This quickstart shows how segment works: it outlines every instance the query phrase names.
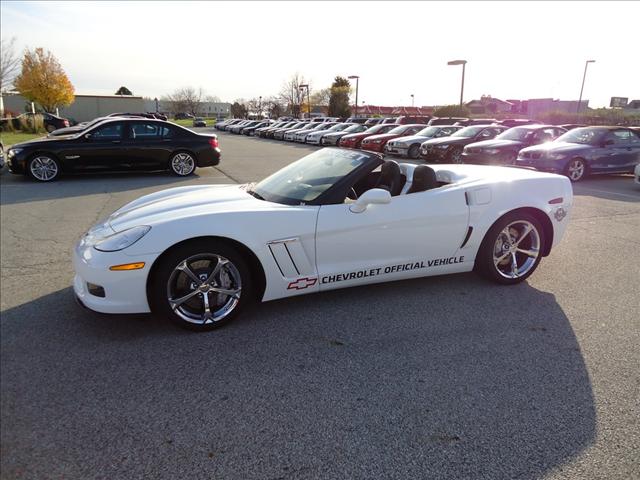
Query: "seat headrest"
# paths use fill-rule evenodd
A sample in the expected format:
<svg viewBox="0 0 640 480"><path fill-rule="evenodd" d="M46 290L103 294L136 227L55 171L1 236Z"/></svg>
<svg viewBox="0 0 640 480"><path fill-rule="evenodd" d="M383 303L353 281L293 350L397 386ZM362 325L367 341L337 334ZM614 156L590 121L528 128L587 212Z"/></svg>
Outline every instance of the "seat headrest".
<svg viewBox="0 0 640 480"><path fill-rule="evenodd" d="M435 171L430 167L426 165L419 165L414 169L411 187L410 187L406 194L424 191L438 187L438 182Z"/></svg>
<svg viewBox="0 0 640 480"><path fill-rule="evenodd" d="M398 163L392 160L388 160L382 165L380 178L377 186L380 188L385 188L390 192L393 197L399 194L403 184L402 179L401 169Z"/></svg>

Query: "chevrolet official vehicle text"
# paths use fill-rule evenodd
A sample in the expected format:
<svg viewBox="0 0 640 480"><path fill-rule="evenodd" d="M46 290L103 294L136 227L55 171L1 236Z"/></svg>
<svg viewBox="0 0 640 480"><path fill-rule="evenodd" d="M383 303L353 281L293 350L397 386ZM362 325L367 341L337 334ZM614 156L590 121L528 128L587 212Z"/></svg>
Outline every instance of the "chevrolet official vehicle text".
<svg viewBox="0 0 640 480"><path fill-rule="evenodd" d="M126 205L89 230L76 245L74 253L74 292L81 305L103 313L132 313L151 312L196 330L208 330L230 321L253 299L264 301L351 286L474 270L499 284L511 285L525 280L564 235L573 200L571 183L565 176L511 167L464 165L417 165L384 160L380 154L347 149L323 148L291 164L258 183L242 185L203 185L178 187L146 195Z"/></svg>

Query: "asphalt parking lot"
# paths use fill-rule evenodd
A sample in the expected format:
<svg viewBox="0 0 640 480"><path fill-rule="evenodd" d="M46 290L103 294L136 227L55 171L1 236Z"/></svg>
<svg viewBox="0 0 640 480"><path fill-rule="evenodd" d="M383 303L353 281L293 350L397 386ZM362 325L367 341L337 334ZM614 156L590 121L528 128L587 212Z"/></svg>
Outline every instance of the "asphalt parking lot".
<svg viewBox="0 0 640 480"><path fill-rule="evenodd" d="M161 189L185 184L245 182L261 178L316 148L221 133L223 159L219 168L201 169L188 180L162 173L66 177L52 184L38 184L3 171L1 178L1 474L3 479L197 479L393 478L474 479L627 479L640 477L640 256L640 187L627 175L589 179L575 187L575 207L565 240L526 282L514 287L497 287L472 274L437 277L329 292L262 304L221 330L196 335L149 316L104 316L84 311L73 301L71 249L78 237L99 219L135 197Z"/></svg>

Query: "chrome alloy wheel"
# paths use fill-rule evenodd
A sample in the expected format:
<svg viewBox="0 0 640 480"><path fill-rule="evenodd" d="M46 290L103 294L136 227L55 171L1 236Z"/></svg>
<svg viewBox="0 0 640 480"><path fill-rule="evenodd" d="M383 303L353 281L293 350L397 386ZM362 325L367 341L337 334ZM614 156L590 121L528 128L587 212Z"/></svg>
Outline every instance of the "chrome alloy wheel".
<svg viewBox="0 0 640 480"><path fill-rule="evenodd" d="M172 310L185 321L197 324L208 324L217 322L229 315L236 307L240 301L242 287L240 274L236 266L226 258L215 254L198 254L185 259L176 266L169 277L167 285L167 299Z"/></svg>
<svg viewBox="0 0 640 480"><path fill-rule="evenodd" d="M175 155L172 159L171 165L173 170L177 175L184 176L191 174L195 168L195 163L194 159L190 154L182 152Z"/></svg>
<svg viewBox="0 0 640 480"><path fill-rule="evenodd" d="M499 234L494 245L493 254L493 262L498 273L502 276L509 279L514 279L525 275L535 266L537 258L540 252L540 235L535 226L531 223L527 221L514 221L505 227Z"/></svg>
<svg viewBox="0 0 640 480"><path fill-rule="evenodd" d="M573 181L578 181L584 176L585 172L585 165L583 161L578 159L575 159L570 162L567 168L569 178Z"/></svg>
<svg viewBox="0 0 640 480"><path fill-rule="evenodd" d="M40 181L50 181L58 175L58 167L56 161L49 157L45 156L38 156L31 161L29 165L30 171L34 178Z"/></svg>

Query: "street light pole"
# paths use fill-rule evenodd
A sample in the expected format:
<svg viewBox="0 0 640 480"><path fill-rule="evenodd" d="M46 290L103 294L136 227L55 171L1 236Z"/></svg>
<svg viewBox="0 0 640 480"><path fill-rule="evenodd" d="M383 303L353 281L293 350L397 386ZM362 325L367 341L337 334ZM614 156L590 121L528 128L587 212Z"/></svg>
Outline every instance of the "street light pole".
<svg viewBox="0 0 640 480"><path fill-rule="evenodd" d="M414 94L409 95L411 96L411 106L414 107Z"/></svg>
<svg viewBox="0 0 640 480"><path fill-rule="evenodd" d="M306 88L307 97L308 109L308 115L309 121L311 118L311 109L310 102L309 89L309 85L307 84L303 84L299 85L299 87L302 91L303 88Z"/></svg>
<svg viewBox="0 0 640 480"><path fill-rule="evenodd" d="M352 76L348 76L348 79L356 79L356 89L355 108L355 118L359 117L358 116L358 94L359 80L359 76L353 75Z"/></svg>
<svg viewBox="0 0 640 480"><path fill-rule="evenodd" d="M462 80L461 85L460 102L460 106L464 105L463 104L464 83L465 79L466 60L455 60L447 62L447 65L462 65Z"/></svg>
<svg viewBox="0 0 640 480"><path fill-rule="evenodd" d="M261 119L262 117L262 96L259 96L259 107L258 112Z"/></svg>
<svg viewBox="0 0 640 480"><path fill-rule="evenodd" d="M578 102L577 109L577 113L580 113L581 103L586 76L588 64L591 63L595 63L595 60L586 60L585 65L582 83L579 100Z"/></svg>

